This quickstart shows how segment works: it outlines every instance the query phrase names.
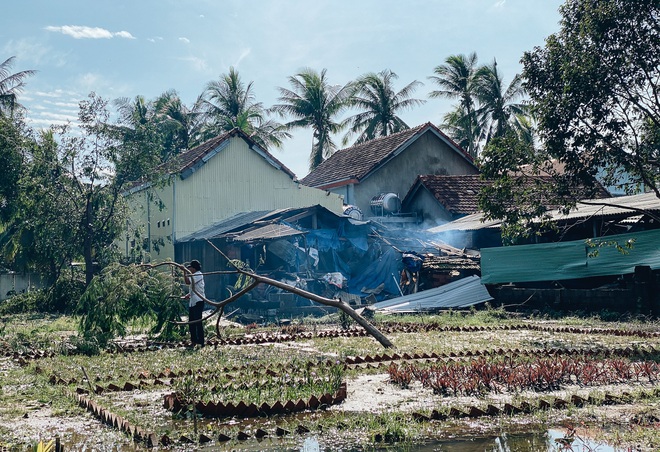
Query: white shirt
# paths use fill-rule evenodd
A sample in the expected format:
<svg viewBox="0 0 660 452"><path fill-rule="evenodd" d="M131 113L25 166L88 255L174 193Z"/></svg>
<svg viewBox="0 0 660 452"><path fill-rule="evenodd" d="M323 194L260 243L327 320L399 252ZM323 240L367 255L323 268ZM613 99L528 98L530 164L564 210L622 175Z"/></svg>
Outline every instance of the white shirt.
<svg viewBox="0 0 660 452"><path fill-rule="evenodd" d="M190 298L189 299L189 306L192 307L196 305L200 301L204 300L193 291L193 286L192 282L194 282L194 288L197 293L205 297L205 284L204 280L203 275L201 271L197 271L188 277L192 279L189 289Z"/></svg>

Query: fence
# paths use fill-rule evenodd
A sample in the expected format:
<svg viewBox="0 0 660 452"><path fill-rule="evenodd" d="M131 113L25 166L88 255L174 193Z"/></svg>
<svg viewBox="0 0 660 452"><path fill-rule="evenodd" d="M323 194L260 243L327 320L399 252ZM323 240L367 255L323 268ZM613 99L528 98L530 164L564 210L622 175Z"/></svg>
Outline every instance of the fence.
<svg viewBox="0 0 660 452"><path fill-rule="evenodd" d="M16 293L20 293L36 289L42 287L42 282L38 275L31 273L19 273L12 272L4 274L0 274L0 301L7 299Z"/></svg>

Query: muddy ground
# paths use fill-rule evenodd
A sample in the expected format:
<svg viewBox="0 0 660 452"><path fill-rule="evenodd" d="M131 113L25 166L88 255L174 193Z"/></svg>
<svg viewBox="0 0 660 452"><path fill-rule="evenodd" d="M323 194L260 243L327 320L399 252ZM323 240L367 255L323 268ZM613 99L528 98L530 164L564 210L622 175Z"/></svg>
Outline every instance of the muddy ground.
<svg viewBox="0 0 660 452"><path fill-rule="evenodd" d="M136 444L128 436L102 424L90 414L77 407L37 398L23 400L11 409L5 406L0 415L0 449L33 444L59 437L69 450L125 451L144 450L144 445ZM524 431L528 425L562 428L584 425L583 434L592 436L601 441L605 431L627 430L641 422L650 430L658 430L653 418L660 417L660 407L657 400L643 400L636 403L553 410L539 414L505 417L453 420L450 427L435 423L433 428L441 435L466 438L488 435L498 436L504 431ZM483 406L488 403L500 406L504 403L529 398L539 398L539 393L491 394L484 397L451 397L436 395L416 381L406 390L391 384L388 374L381 368L347 377L348 396L344 402L331 408L329 413L380 413L397 412L404 413L425 412L443 407ZM505 343L539 347L573 346L568 341L575 340L570 336L525 330L508 334L506 338L496 332L461 334L448 338L436 333L410 347L406 341L415 340L413 332L392 334L393 341L401 347L422 350L431 339L452 350L469 349L473 347L484 347L483 343L499 346ZM171 419L172 415L162 407L163 396L170 391L166 389L117 393L113 398L115 402L154 418ZM339 339L329 345L323 342L305 340L247 348L272 347L281 355L297 350L312 354L339 357L340 353L327 352L336 346L361 351L362 343L355 345L348 339ZM576 394L586 398L595 391L617 394L656 387L650 383L640 384L632 383L586 388L574 386L550 393L543 393L543 397L569 398ZM646 345L656 345L660 350L660 338L647 339L596 335L577 338L577 344L587 344L593 347L620 347ZM11 382L7 379L21 368L14 357L0 358L0 383L5 400L11 400L12 394L20 394L31 381L29 376L23 382ZM644 436L622 442L619 450L655 450L660 441L650 443ZM260 445L253 443L238 444L234 441L227 445L215 444L211 450L259 450ZM223 350L209 347L196 352L204 359L212 360ZM299 451L307 438L301 436L291 440L285 447ZM186 446L179 444L175 450L196 450L195 446ZM255 429L258 423L246 423L246 429ZM406 446L408 450L417 450L414 443ZM301 423L305 422L304 416L297 416ZM382 352L381 348L375 347L374 352ZM646 326L647 331L656 327ZM215 428L220 424L214 420Z"/></svg>

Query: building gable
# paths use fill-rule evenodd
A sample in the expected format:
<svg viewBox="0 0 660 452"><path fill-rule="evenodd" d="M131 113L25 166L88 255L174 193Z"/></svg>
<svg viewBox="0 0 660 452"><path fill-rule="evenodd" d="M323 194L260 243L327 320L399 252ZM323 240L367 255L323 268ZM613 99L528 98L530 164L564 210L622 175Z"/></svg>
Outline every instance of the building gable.
<svg viewBox="0 0 660 452"><path fill-rule="evenodd" d="M302 179L302 183L309 186L328 189L348 184L359 183L382 167L389 161L401 154L422 136L427 133L433 134L446 145L449 150L459 156L469 165L475 168L472 158L452 140L431 123L426 123L417 127L384 137L374 139L336 152L322 163L313 171Z"/></svg>
<svg viewBox="0 0 660 452"><path fill-rule="evenodd" d="M343 203L340 196L321 190L301 185L293 173L268 152L257 145L242 132L234 130L206 142L184 153L161 167L160 171L170 175L170 183L162 186L142 185L139 190L126 193L130 197L159 200L159 208L144 201L141 202L141 212L136 211L134 223L143 224L150 239L164 238L167 243L173 243L180 238L189 236L213 224L245 211L265 211L321 205L337 213L343 213ZM167 251L157 258L173 258L173 248L166 244Z"/></svg>

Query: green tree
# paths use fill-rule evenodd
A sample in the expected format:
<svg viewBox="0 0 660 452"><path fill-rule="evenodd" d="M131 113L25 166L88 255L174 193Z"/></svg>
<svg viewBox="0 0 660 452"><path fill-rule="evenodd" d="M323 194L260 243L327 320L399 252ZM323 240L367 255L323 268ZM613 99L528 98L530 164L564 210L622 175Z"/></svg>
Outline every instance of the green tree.
<svg viewBox="0 0 660 452"><path fill-rule="evenodd" d="M552 227L545 215L548 207L576 201L579 194L586 191L581 187L570 188L559 181L551 164L542 153L538 152L530 142L522 139L512 130L508 130L501 136L494 137L485 147L478 160L482 178L494 182L484 186L479 195L479 207L487 220L496 219L504 220L501 227L503 243L512 244Z"/></svg>
<svg viewBox="0 0 660 452"><path fill-rule="evenodd" d="M84 264L86 285L90 283L97 267L102 267L115 258L114 242L124 225L124 215L122 191L127 179L115 177L115 173L124 174L130 173L131 160L119 159L119 143L107 129L109 114L106 101L92 93L87 100L80 102L79 122L75 131L69 126L58 127L42 133L30 151L29 162L20 180L20 197L18 213L8 222L12 232L11 239L3 249L15 259L21 256L25 266L35 268L51 277L51 283L58 278L64 268L80 259Z"/></svg>
<svg viewBox="0 0 660 452"><path fill-rule="evenodd" d="M64 170L60 163L55 136L52 130L40 132L39 136L32 140L26 151L26 163L19 178L18 187L19 196L16 200L17 210L7 222L7 228L2 238L2 250L4 258L17 270L38 272L48 284L54 284L64 269L81 255L75 252L73 231L75 227L70 216L72 198L66 193L69 189L69 180L63 176Z"/></svg>
<svg viewBox="0 0 660 452"><path fill-rule="evenodd" d="M310 170L314 169L336 150L336 146L332 139L332 135L340 132L346 126L337 119L347 107L352 89L351 83L344 86L329 84L326 76L327 70L323 69L320 73L310 68L305 68L295 75L288 78L291 89L279 87L280 103L273 106L272 110L284 117L294 118L283 125L289 130L297 128L311 127L313 131L313 137L312 150L310 156Z"/></svg>
<svg viewBox="0 0 660 452"><path fill-rule="evenodd" d="M6 222L12 215L16 208L16 201L19 194L18 187L20 176L23 170L23 160L28 139L23 122L18 118L0 115L0 168L2 168L3 175L0 179L0 230L2 230L2 224Z"/></svg>
<svg viewBox="0 0 660 452"><path fill-rule="evenodd" d="M179 96L175 90L168 90L159 96L154 102L154 106L155 116L158 128L162 135L162 146L160 156L162 162L168 161L171 157L175 156L201 142L201 113L194 107L191 109L184 105Z"/></svg>
<svg viewBox="0 0 660 452"><path fill-rule="evenodd" d="M606 185L622 184L626 174L631 180L627 188L636 189L642 184L660 196L658 184L660 178L660 149L658 137L660 126L660 100L658 84L660 77L660 4L657 0L568 0L561 8L560 31L548 37L543 47L537 47L523 55L525 87L531 99L533 110L538 122L539 134L547 157L559 160L564 166L564 177L581 181L585 185L593 184L601 170L606 169Z"/></svg>
<svg viewBox="0 0 660 452"><path fill-rule="evenodd" d="M184 312L183 306L178 297L181 293L180 288L167 273L156 270L147 270L136 265L122 266L115 263L108 266L96 275L80 299L78 309L80 316L80 330L86 338L97 340L104 347L109 340L117 336L125 335L127 322L137 319L148 319L153 321L152 334L159 334L166 339L180 338L181 327L170 322L179 319Z"/></svg>
<svg viewBox="0 0 660 452"><path fill-rule="evenodd" d="M495 59L492 64L483 66L476 72L476 81L475 92L479 105L477 116L482 127L482 136L486 144L494 137L503 137L509 130L513 130L521 136L525 134L525 127L528 123L526 119L528 114L528 107L519 101L524 95L521 76L516 74L510 84L505 87L503 78L497 67Z"/></svg>
<svg viewBox="0 0 660 452"><path fill-rule="evenodd" d="M474 52L466 56L462 54L449 56L442 65L436 66L434 70L435 75L428 78L441 88L433 91L428 95L432 98L460 99L458 105L449 113L445 115L443 128L448 128L451 136L457 139L458 143L474 158L478 154L479 142L481 133L476 113L477 56Z"/></svg>
<svg viewBox="0 0 660 452"><path fill-rule="evenodd" d="M414 80L396 93L392 82L399 77L388 68L378 73L367 73L356 80L354 87L355 91L349 99L348 104L361 111L345 120L350 129L343 140L343 145L347 144L350 137L358 133L356 144L362 143L380 136L385 136L410 128L398 115L399 112L423 104L424 100L410 98L413 93L422 83Z"/></svg>
<svg viewBox="0 0 660 452"><path fill-rule="evenodd" d="M141 180L149 177L156 166L163 162L162 154L165 146L164 137L159 128L154 103L148 101L142 96L138 95L132 100L128 98L120 98L113 101L118 114L116 124L108 124L104 132L117 141L118 150L116 158L119 165L115 176L119 183Z"/></svg>
<svg viewBox="0 0 660 452"><path fill-rule="evenodd" d="M238 71L231 67L229 73L221 75L219 79L209 82L198 101L199 110L204 114L205 121L202 130L203 137L207 139L236 128L241 130L265 148L282 146L282 140L290 136L281 124L267 118L267 112L262 103L256 101L256 97L253 90L253 81L246 84L242 81Z"/></svg>
<svg viewBox="0 0 660 452"><path fill-rule="evenodd" d="M10 73L15 59L13 56L0 63L0 115L4 115L13 116L14 112L21 107L16 98L24 87L26 78L36 73L34 70L27 70L14 73Z"/></svg>

